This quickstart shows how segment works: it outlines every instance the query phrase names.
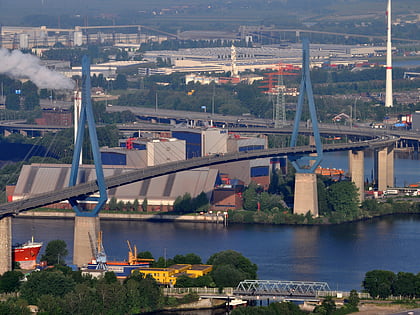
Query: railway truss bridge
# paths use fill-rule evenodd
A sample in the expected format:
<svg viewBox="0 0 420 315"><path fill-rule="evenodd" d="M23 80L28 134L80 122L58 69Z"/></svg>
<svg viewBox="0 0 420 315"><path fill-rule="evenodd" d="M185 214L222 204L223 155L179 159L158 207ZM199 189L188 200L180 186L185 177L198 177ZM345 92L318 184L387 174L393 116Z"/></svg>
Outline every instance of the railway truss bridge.
<svg viewBox="0 0 420 315"><path fill-rule="evenodd" d="M327 282L291 281L266 280L245 280L240 282L232 294L237 298L245 300L262 300L266 299L283 300L299 300L301 301L316 300L320 297L326 295L322 293L330 292L330 288Z"/></svg>

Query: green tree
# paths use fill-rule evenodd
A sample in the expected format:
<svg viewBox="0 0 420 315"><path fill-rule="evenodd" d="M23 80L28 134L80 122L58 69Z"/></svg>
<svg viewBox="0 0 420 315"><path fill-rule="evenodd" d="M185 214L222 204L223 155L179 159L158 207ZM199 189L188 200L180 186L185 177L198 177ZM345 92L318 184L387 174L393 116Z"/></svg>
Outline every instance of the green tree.
<svg viewBox="0 0 420 315"><path fill-rule="evenodd" d="M393 295L400 296L402 296L410 298L415 297L416 293L416 276L412 273L402 272L398 272L398 273L392 287Z"/></svg>
<svg viewBox="0 0 420 315"><path fill-rule="evenodd" d="M116 197L114 196L112 197L111 198L108 204L109 211L110 210L117 210L117 206L118 202Z"/></svg>
<svg viewBox="0 0 420 315"><path fill-rule="evenodd" d="M39 308L40 313L44 313L53 315L57 314L63 314L64 312L65 307L63 299L49 294L46 294L39 297L37 305Z"/></svg>
<svg viewBox="0 0 420 315"><path fill-rule="evenodd" d="M6 109L13 110L19 110L20 108L20 99L19 95L12 93L14 94L7 94L5 103Z"/></svg>
<svg viewBox="0 0 420 315"><path fill-rule="evenodd" d="M114 88L118 90L126 90L128 88L128 84L126 76L121 74L118 74L115 80L114 84Z"/></svg>
<svg viewBox="0 0 420 315"><path fill-rule="evenodd" d="M322 302L320 306L318 306L314 309L314 313L317 314L322 314L329 315L333 314L336 309L336 305L334 300L329 296L330 297L326 297Z"/></svg>
<svg viewBox="0 0 420 315"><path fill-rule="evenodd" d="M154 259L154 258L151 252L149 251L142 251L144 252L140 252L137 254L137 258L150 259Z"/></svg>
<svg viewBox="0 0 420 315"><path fill-rule="evenodd" d="M244 203L243 206L245 210L256 211L257 211L259 202L259 196L257 192L258 187L255 183L251 183L245 190L242 195Z"/></svg>
<svg viewBox="0 0 420 315"><path fill-rule="evenodd" d="M22 94L24 98L24 106L26 110L32 110L39 106L39 100L38 89L36 85L30 81L26 81L26 82L22 84Z"/></svg>
<svg viewBox="0 0 420 315"><path fill-rule="evenodd" d="M127 303L130 309L131 313L135 313L146 312L151 311L157 309L159 305L161 305L163 296L158 285L156 281L149 275L145 277L138 272L135 272L123 282L127 289L127 294L128 298Z"/></svg>
<svg viewBox="0 0 420 315"><path fill-rule="evenodd" d="M104 313L103 306L101 303L99 295L94 289L86 284L82 283L83 284L77 284L73 290L65 295L63 299L64 310L66 314L93 314L97 313L99 314Z"/></svg>
<svg viewBox="0 0 420 315"><path fill-rule="evenodd" d="M331 210L331 212L335 212L340 214L343 218L348 219L352 219L356 217L358 213L358 194L357 189L354 183L349 181L341 181L331 185L328 189L327 194L327 200Z"/></svg>
<svg viewBox="0 0 420 315"><path fill-rule="evenodd" d="M48 243L45 252L46 253L41 256L41 261L47 261L47 265L65 264L65 258L68 254L67 245L64 240L53 240Z"/></svg>
<svg viewBox="0 0 420 315"><path fill-rule="evenodd" d="M145 212L147 212L148 205L148 201L147 198L144 198L142 204L142 210Z"/></svg>
<svg viewBox="0 0 420 315"><path fill-rule="evenodd" d="M139 209L139 200L136 198L133 202L133 209L134 211L138 211Z"/></svg>
<svg viewBox="0 0 420 315"><path fill-rule="evenodd" d="M112 283L108 283L104 281L100 281L97 285L96 290L97 294L99 297L100 304L104 312L111 314L126 314L128 310L127 303L127 296L126 287L121 284L121 283L117 281Z"/></svg>
<svg viewBox="0 0 420 315"><path fill-rule="evenodd" d="M75 284L73 280L70 276L64 276L61 272L53 271L40 271L38 272L33 272L28 276L28 280L23 285L21 291L21 296L31 304L36 304L39 298L43 295L51 295L57 297L62 297L73 290Z"/></svg>
<svg viewBox="0 0 420 315"><path fill-rule="evenodd" d="M20 300L14 299L9 299L5 301L0 301L0 314L8 315L11 314L28 315L32 314L26 303Z"/></svg>
<svg viewBox="0 0 420 315"><path fill-rule="evenodd" d="M367 272L364 279L362 284L364 289L374 298L386 298L392 294L392 287L396 279L396 275L391 271L377 270L373 270Z"/></svg>
<svg viewBox="0 0 420 315"><path fill-rule="evenodd" d="M179 254L175 256L174 256L173 260L175 264L202 264L202 262L201 257L193 253L189 253L184 256Z"/></svg>
<svg viewBox="0 0 420 315"><path fill-rule="evenodd" d="M227 250L214 254L208 259L207 264L213 265L213 269L211 275L215 282L217 286L222 287L231 286L235 286L241 281L247 279L256 279L257 275L257 266L251 262L248 258L244 257L241 253L231 250Z"/></svg>
<svg viewBox="0 0 420 315"><path fill-rule="evenodd" d="M353 290L350 291L350 294L348 299L348 303L351 307L356 308L358 307L360 300L359 295L357 291L353 289Z"/></svg>
<svg viewBox="0 0 420 315"><path fill-rule="evenodd" d="M24 276L21 272L17 271L6 271L0 278L0 292L7 293L18 291L19 287L20 287L21 281L24 277Z"/></svg>

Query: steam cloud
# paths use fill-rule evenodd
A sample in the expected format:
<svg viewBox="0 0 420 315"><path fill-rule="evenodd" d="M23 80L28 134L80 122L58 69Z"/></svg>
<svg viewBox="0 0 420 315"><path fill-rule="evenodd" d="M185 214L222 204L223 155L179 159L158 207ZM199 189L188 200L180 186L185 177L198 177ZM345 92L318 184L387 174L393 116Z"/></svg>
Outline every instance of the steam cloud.
<svg viewBox="0 0 420 315"><path fill-rule="evenodd" d="M31 80L38 88L59 89L72 89L74 86L74 82L68 78L57 72L52 71L40 64L39 58L29 54L24 54L16 49L10 52L6 49L0 48L0 74L5 74L16 79L27 78Z"/></svg>

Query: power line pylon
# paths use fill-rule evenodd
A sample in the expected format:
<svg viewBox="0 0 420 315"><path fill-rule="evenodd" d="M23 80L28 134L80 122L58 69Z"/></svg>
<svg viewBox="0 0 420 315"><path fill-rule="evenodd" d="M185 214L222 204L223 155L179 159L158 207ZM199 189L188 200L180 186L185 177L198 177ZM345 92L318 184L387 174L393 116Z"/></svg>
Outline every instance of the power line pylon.
<svg viewBox="0 0 420 315"><path fill-rule="evenodd" d="M273 117L274 127L278 128L282 127L286 125L286 110L285 101L286 87L284 83L284 75L297 75L300 70L299 68L292 65L288 64L279 63L274 69L276 70L273 72L266 73L267 79L263 81L268 84L261 87L267 90L263 92L269 95L269 99L273 102Z"/></svg>

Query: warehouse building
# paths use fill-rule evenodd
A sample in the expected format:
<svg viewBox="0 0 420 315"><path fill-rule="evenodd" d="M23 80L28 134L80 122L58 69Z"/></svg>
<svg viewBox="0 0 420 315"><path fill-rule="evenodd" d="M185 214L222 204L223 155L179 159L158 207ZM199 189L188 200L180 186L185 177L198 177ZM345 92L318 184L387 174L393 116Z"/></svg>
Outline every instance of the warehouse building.
<svg viewBox="0 0 420 315"><path fill-rule="evenodd" d="M108 190L108 202L111 198L115 198L120 201L133 203L137 199L140 205L146 197L149 211L167 211L171 209L177 197L189 193L193 198L197 196L202 192L206 193L208 199L211 200L212 196L213 188L221 182L218 176L218 170L204 167L196 169L158 177L122 186ZM30 197L36 194L49 192L67 187L70 176L71 165L57 164L33 164L29 165L24 165L20 174L14 190L8 190L14 194L8 197L9 201L14 201ZM87 182L95 179L96 175L94 165L82 165L79 169L79 179L77 184ZM136 169L123 166L104 166L104 173L105 177L125 173ZM53 208L71 209L67 201L50 206ZM85 204L89 209L89 203Z"/></svg>

